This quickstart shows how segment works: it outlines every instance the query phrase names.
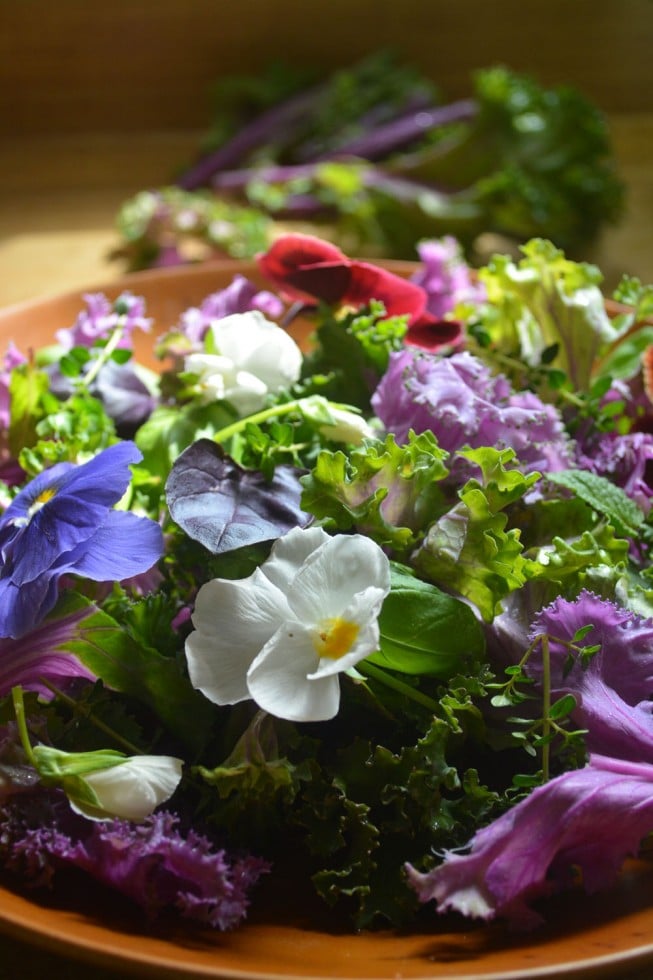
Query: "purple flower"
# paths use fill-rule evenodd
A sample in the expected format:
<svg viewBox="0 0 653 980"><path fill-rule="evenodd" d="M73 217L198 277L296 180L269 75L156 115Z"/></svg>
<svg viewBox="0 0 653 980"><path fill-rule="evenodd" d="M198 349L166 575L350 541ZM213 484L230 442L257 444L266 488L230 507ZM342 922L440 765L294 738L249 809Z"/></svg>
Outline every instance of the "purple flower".
<svg viewBox="0 0 653 980"><path fill-rule="evenodd" d="M114 511L113 507L122 497L130 481L129 465L143 458L132 442L122 442L108 448L83 465L60 463L41 473L20 492L0 518L0 636L18 638L39 624L56 602L59 579L66 574L81 575L95 581L122 580L148 570L164 552L161 530L155 522L126 511Z"/></svg>
<svg viewBox="0 0 653 980"><path fill-rule="evenodd" d="M33 629L28 636L20 639L0 638L0 698L8 695L14 686L20 686L25 690L37 692L43 698L50 699L53 695L43 680L50 680L60 687L62 682L74 678L85 678L94 682L96 676L82 665L73 652L74 642L77 638L79 625L85 618L98 610L92 605L52 620Z"/></svg>
<svg viewBox="0 0 653 980"><path fill-rule="evenodd" d="M130 363L119 364L109 359L100 369L97 376L92 382L89 389L91 393L100 400L108 416L113 420L120 431L133 431L148 418L156 406L157 400L148 387L138 375ZM59 365L55 363L47 368L50 391L63 401L75 392L75 384L59 370Z"/></svg>
<svg viewBox="0 0 653 980"><path fill-rule="evenodd" d="M575 725L588 730L585 740L589 751L653 765L653 702L649 700L653 692L653 620L644 618L584 590L574 602L559 598L540 612L531 629L530 640L544 633L549 636L551 688L554 698L570 692L578 701L571 716ZM582 645L600 647L586 662L568 647L578 629L589 625L593 628L583 636ZM526 669L531 675L539 679L542 673L541 649L531 656Z"/></svg>
<svg viewBox="0 0 653 980"><path fill-rule="evenodd" d="M558 890L572 881L575 869L580 871L585 889L590 893L611 884L626 856L636 854L641 841L653 828L653 767L595 755L583 769L565 773L537 788L526 798L473 836L466 854L447 852L443 864L423 875L408 865L409 880L423 902L436 899L439 912L454 910L468 916L487 920L503 915L520 927L537 925L542 919L529 905L534 900Z"/></svg>
<svg viewBox="0 0 653 980"><path fill-rule="evenodd" d="M131 335L134 329L150 330L151 320L144 317L145 305L143 297L136 297L129 292L123 292L113 304L103 293L85 294L84 298L88 309L80 313L73 327L59 330L56 334L57 341L66 351L76 346L91 347L99 340L106 340L118 325L122 325L123 333L119 346L129 348L131 344Z"/></svg>
<svg viewBox="0 0 653 980"><path fill-rule="evenodd" d="M372 397L372 406L388 431L394 432L398 442L406 441L410 429L418 433L431 429L443 449L453 452L465 445L473 447L490 446L514 449L520 462L530 471L541 467L551 471L569 467L569 451L562 421L556 409L541 402L537 396L528 392L513 394L508 381L502 376L493 376L483 362L466 351L445 358L406 349L391 355L388 369Z"/></svg>
<svg viewBox="0 0 653 980"><path fill-rule="evenodd" d="M192 307L183 314L180 321L181 330L192 344L201 344L212 320L222 319L233 314L258 310L275 320L283 311L283 305L277 296L267 290L259 290L255 284L241 275L236 275L229 286L206 297L199 308Z"/></svg>
<svg viewBox="0 0 653 980"><path fill-rule="evenodd" d="M439 239L423 241L416 247L423 266L411 279L427 292L427 311L439 320L447 313L451 312L458 303L480 303L485 299L486 293L483 286L472 282L469 268L464 259L461 247L457 240L450 235Z"/></svg>
<svg viewBox="0 0 653 980"><path fill-rule="evenodd" d="M13 342L10 342L7 347L0 370L0 431L7 429L10 423L10 403L9 386L11 375L13 368L25 362L26 359L15 346Z"/></svg>
<svg viewBox="0 0 653 980"><path fill-rule="evenodd" d="M151 920L166 909L174 909L183 916L221 930L233 928L244 918L249 904L249 892L262 874L270 869L266 861L250 856L231 859L224 850L215 850L209 840L191 830L185 837L179 832L177 816L162 810L137 823L116 819L100 822L88 821L72 813L64 797L58 793L40 793L10 801L0 809L0 854L5 868L36 886L50 886L59 868L75 867L84 871L101 883L121 893L143 908Z"/></svg>

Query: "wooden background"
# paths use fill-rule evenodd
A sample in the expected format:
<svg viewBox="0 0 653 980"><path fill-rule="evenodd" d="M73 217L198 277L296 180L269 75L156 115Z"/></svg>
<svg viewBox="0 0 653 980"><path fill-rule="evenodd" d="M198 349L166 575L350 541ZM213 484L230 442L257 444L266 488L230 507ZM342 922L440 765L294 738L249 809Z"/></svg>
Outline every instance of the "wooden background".
<svg viewBox="0 0 653 980"><path fill-rule="evenodd" d="M390 47L431 76L451 98L469 93L470 71L499 62L532 74L546 85L573 83L609 116L618 164L628 187L627 211L619 227L608 229L587 258L599 262L612 286L625 271L653 280L653 0L322 0L111 0L0 0L0 306L117 277L123 269L107 257L118 240L113 224L120 204L137 190L167 182L178 167L191 158L209 118L211 83L223 73L255 72L272 59L331 70L380 47Z"/></svg>
<svg viewBox="0 0 653 980"><path fill-rule="evenodd" d="M122 201L137 190L163 183L192 153L209 118L211 82L223 73L254 72L272 59L331 70L380 47L391 47L431 76L451 98L469 93L470 71L500 62L532 74L544 84L574 83L609 116L618 162L628 190L628 209L621 226L607 231L588 257L599 262L612 283L626 270L653 281L653 0L321 0L14 0L0 0L0 306L117 277L122 269L107 258L116 240L113 218ZM87 979L90 970L0 936L0 980ZM93 969L98 980L111 974Z"/></svg>

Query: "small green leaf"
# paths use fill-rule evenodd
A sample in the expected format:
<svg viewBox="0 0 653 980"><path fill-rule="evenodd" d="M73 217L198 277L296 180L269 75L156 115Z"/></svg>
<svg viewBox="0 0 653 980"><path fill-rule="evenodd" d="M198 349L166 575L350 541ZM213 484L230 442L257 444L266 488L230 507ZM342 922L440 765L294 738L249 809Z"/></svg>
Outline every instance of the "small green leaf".
<svg viewBox="0 0 653 980"><path fill-rule="evenodd" d="M606 478L585 470L570 470L547 473L547 479L556 484L570 490L610 521L618 533L627 537L636 536L644 524L645 515L635 502L619 487Z"/></svg>

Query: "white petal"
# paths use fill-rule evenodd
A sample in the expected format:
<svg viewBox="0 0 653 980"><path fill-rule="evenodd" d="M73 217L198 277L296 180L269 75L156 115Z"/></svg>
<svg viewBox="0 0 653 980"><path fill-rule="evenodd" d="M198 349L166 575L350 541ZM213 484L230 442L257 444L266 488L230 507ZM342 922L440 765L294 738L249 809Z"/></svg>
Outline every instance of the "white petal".
<svg viewBox="0 0 653 980"><path fill-rule="evenodd" d="M320 426L320 430L325 437L333 441L344 442L359 446L365 438L374 438L375 432L365 419L359 414L330 405L329 411L334 420L334 424L324 424Z"/></svg>
<svg viewBox="0 0 653 980"><path fill-rule="evenodd" d="M234 371L234 365L230 358L218 355L196 352L186 356L184 363L185 371L201 376L230 373Z"/></svg>
<svg viewBox="0 0 653 980"><path fill-rule="evenodd" d="M195 630L186 640L186 654L191 683L210 700L218 704L231 704L249 698L246 682L246 674L252 662L283 621L290 616L284 593L279 590L257 569L249 578L235 581L217 579L207 583L199 590L192 619Z"/></svg>
<svg viewBox="0 0 653 980"><path fill-rule="evenodd" d="M276 541L271 550L270 555L260 569L270 581L285 593L296 576L299 570L310 556L325 543L330 540L330 536L321 528L317 526L310 528L295 528Z"/></svg>
<svg viewBox="0 0 653 980"><path fill-rule="evenodd" d="M218 350L232 360L237 367L253 373L265 382L270 391L275 392L297 380L301 371L302 359L301 351L290 335L276 324L267 320L260 311L250 311L243 314L235 314L213 322L211 327Z"/></svg>
<svg viewBox="0 0 653 980"><path fill-rule="evenodd" d="M379 546L363 535L338 535L328 539L302 566L287 593L289 604L298 619L304 622L318 622L323 619L341 616L356 594L370 588L380 588L385 595L390 591L390 571L388 559Z"/></svg>
<svg viewBox="0 0 653 980"><path fill-rule="evenodd" d="M268 393L268 387L259 377L248 371L238 370L233 377L225 381L224 399L230 402L241 416L252 414L262 408Z"/></svg>
<svg viewBox="0 0 653 980"><path fill-rule="evenodd" d="M385 595L381 589L371 588L357 595L349 606L342 614L342 620L359 625L359 631L349 651L337 658L321 657L315 671L309 677L324 677L345 671L354 666L366 657L379 649L379 637L378 618Z"/></svg>
<svg viewBox="0 0 653 980"><path fill-rule="evenodd" d="M180 781L182 770L182 760L173 757L163 756L135 756L116 766L85 774L84 779L91 787L98 799L99 807L90 808L76 800L70 799L71 806L75 811L93 819L104 819L115 817L136 821L144 819L160 804L171 797Z"/></svg>
<svg viewBox="0 0 653 980"><path fill-rule="evenodd" d="M308 674L314 671L319 663L313 640L313 632L311 628L298 624L289 623L279 630L266 646L250 669L247 680L251 696L260 707L276 717L292 721L303 722L328 720L337 714L339 703L339 680L334 676L309 681Z"/></svg>

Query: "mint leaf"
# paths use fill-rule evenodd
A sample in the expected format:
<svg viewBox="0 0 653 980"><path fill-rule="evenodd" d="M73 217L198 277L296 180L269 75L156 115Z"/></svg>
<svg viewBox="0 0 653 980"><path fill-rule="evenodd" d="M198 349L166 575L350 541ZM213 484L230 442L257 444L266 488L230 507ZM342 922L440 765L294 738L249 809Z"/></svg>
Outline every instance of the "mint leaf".
<svg viewBox="0 0 653 980"><path fill-rule="evenodd" d="M613 525L618 534L628 537L636 537L644 527L645 515L635 502L619 487L606 478L584 470L565 470L547 474L547 478L556 485L564 487L572 491L582 500L609 520Z"/></svg>

